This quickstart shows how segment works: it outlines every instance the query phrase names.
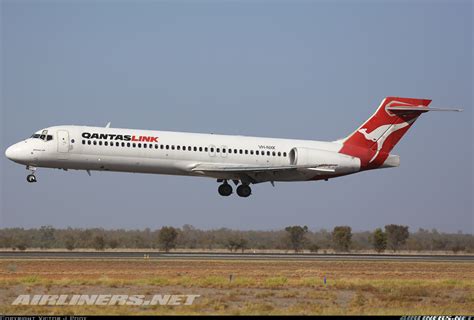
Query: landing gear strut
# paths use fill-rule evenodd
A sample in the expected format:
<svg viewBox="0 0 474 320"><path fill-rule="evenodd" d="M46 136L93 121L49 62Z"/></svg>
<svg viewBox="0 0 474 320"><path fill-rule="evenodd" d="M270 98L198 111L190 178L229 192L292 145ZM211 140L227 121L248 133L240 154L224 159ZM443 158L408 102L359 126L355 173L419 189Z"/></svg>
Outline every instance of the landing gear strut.
<svg viewBox="0 0 474 320"><path fill-rule="evenodd" d="M221 196L230 196L232 193L232 187L226 182L228 181L224 181L224 183L219 186L218 191Z"/></svg>
<svg viewBox="0 0 474 320"><path fill-rule="evenodd" d="M251 189L249 185L245 184L241 184L237 189L237 193L240 197L244 197L245 198L250 196L251 194Z"/></svg>
<svg viewBox="0 0 474 320"><path fill-rule="evenodd" d="M37 179L35 175L36 168L28 166L27 165L27 170L30 170L31 172L32 173L27 176L27 180L30 184L31 183L37 182Z"/></svg>

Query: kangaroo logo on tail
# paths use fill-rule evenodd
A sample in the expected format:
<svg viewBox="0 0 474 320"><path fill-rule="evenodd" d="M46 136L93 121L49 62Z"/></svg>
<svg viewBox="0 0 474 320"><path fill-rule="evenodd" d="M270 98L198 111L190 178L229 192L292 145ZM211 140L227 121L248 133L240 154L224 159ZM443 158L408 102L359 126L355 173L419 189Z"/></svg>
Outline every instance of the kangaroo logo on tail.
<svg viewBox="0 0 474 320"><path fill-rule="evenodd" d="M389 136L393 133L413 123L417 119L413 119L399 124L391 125L393 124L384 125L380 126L369 133L367 133L367 128L362 128L357 131L363 135L364 135L365 139L370 141L377 142L377 149L375 154L369 162L370 163L375 160L383 146L384 143Z"/></svg>

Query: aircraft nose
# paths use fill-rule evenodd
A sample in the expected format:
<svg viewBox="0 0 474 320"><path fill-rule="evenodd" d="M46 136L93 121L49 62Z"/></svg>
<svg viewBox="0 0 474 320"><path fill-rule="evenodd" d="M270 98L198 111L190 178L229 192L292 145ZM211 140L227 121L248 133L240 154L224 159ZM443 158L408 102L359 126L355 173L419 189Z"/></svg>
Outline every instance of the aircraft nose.
<svg viewBox="0 0 474 320"><path fill-rule="evenodd" d="M9 147L8 147L5 152L6 157L11 160L13 160L13 159L15 155L15 150L14 145Z"/></svg>
<svg viewBox="0 0 474 320"><path fill-rule="evenodd" d="M26 158L25 151L23 147L17 143L7 148L5 152L5 156L9 159L15 162L21 162L26 160Z"/></svg>

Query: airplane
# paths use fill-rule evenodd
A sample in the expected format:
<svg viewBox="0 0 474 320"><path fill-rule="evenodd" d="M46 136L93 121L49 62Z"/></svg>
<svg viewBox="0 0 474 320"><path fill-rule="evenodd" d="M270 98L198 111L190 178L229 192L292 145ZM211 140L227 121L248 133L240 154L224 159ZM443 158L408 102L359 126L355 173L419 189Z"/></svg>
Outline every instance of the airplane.
<svg viewBox="0 0 474 320"><path fill-rule="evenodd" d="M398 167L400 163L400 156L389 153L421 114L430 111L463 111L460 109L428 108L431 100L395 97L386 97L381 103L374 114L356 130L345 138L330 142L227 135L142 130L111 128L109 123L104 127L96 127L71 125L55 126L39 130L30 137L9 147L5 153L7 158L26 167L31 172L27 177L28 182L33 183L37 181L35 173L37 168L50 168L84 170L91 176L91 171L107 171L192 176L215 178L219 184L218 193L222 196L229 196L234 192L230 181L235 184L238 196L246 198L252 194L250 185L265 182L275 183L281 181L309 181L326 180L368 170L384 168Z"/></svg>

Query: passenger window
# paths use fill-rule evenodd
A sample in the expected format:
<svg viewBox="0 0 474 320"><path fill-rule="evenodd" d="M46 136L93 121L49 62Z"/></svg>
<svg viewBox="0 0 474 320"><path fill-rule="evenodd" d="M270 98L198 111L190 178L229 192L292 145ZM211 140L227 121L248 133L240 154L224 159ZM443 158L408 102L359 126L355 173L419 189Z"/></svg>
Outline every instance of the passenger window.
<svg viewBox="0 0 474 320"><path fill-rule="evenodd" d="M190 146L188 146L188 151L192 151L192 147Z"/></svg>
<svg viewBox="0 0 474 320"><path fill-rule="evenodd" d="M250 150L250 154L253 155L254 153L254 151L252 150Z"/></svg>
<svg viewBox="0 0 474 320"><path fill-rule="evenodd" d="M245 150L245 154L248 155L248 150Z"/></svg>
<svg viewBox="0 0 474 320"><path fill-rule="evenodd" d="M97 141L94 140L93 143L93 145L97 145Z"/></svg>
<svg viewBox="0 0 474 320"><path fill-rule="evenodd" d="M238 153L237 149L234 149L234 154L237 154Z"/></svg>
<svg viewBox="0 0 474 320"><path fill-rule="evenodd" d="M132 146L134 148L136 148L136 143L133 143Z"/></svg>
<svg viewBox="0 0 474 320"><path fill-rule="evenodd" d="M197 147L195 147L192 149L196 152L197 151Z"/></svg>
<svg viewBox="0 0 474 320"><path fill-rule="evenodd" d="M108 146L108 142L106 140L104 143L105 146ZM110 144L113 145L113 143Z"/></svg>
<svg viewBox="0 0 474 320"><path fill-rule="evenodd" d="M85 140L82 140L82 144L85 145L86 144Z"/></svg>
<svg viewBox="0 0 474 320"><path fill-rule="evenodd" d="M209 149L212 151L210 152L214 152L214 148Z"/></svg>
<svg viewBox="0 0 474 320"><path fill-rule="evenodd" d="M287 153L285 152L283 152L283 156L286 157L287 155Z"/></svg>
<svg viewBox="0 0 474 320"><path fill-rule="evenodd" d="M186 146L182 146L182 150L185 151L186 151Z"/></svg>
<svg viewBox="0 0 474 320"><path fill-rule="evenodd" d="M220 152L220 148L217 148L216 151L218 154Z"/></svg>
<svg viewBox="0 0 474 320"><path fill-rule="evenodd" d="M166 145L166 150L169 150L169 145Z"/></svg>
<svg viewBox="0 0 474 320"><path fill-rule="evenodd" d="M257 156L258 154L259 156L259 151L258 150L255 152Z"/></svg>
<svg viewBox="0 0 474 320"><path fill-rule="evenodd" d="M178 150L180 150L180 146L178 144L177 149Z"/></svg>
<svg viewBox="0 0 474 320"><path fill-rule="evenodd" d="M158 145L156 143L155 145L155 149L158 149Z"/></svg>
<svg viewBox="0 0 474 320"><path fill-rule="evenodd" d="M239 151L240 154L243 154L243 150L241 148Z"/></svg>
<svg viewBox="0 0 474 320"><path fill-rule="evenodd" d="M281 157L281 152L278 152L278 157Z"/></svg>
<svg viewBox="0 0 474 320"><path fill-rule="evenodd" d="M222 153L226 153L226 149L224 147L222 150Z"/></svg>
<svg viewBox="0 0 474 320"><path fill-rule="evenodd" d="M274 150L272 153L272 156L275 156L276 154Z"/></svg>
<svg viewBox="0 0 474 320"><path fill-rule="evenodd" d="M130 143L127 143L127 147L130 147Z"/></svg>
<svg viewBox="0 0 474 320"><path fill-rule="evenodd" d="M203 149L201 148L203 147L199 147L199 150L201 153Z"/></svg>
<svg viewBox="0 0 474 320"><path fill-rule="evenodd" d="M267 156L270 156L270 151L267 151Z"/></svg>
<svg viewBox="0 0 474 320"><path fill-rule="evenodd" d="M160 145L160 149L164 149L164 145Z"/></svg>
<svg viewBox="0 0 474 320"><path fill-rule="evenodd" d="M121 145L123 147L125 147L125 142L122 142Z"/></svg>
<svg viewBox="0 0 474 320"><path fill-rule="evenodd" d="M204 149L205 152L208 152L208 148L206 146Z"/></svg>
<svg viewBox="0 0 474 320"><path fill-rule="evenodd" d="M143 144L143 147L146 148L147 148L147 144Z"/></svg>
<svg viewBox="0 0 474 320"><path fill-rule="evenodd" d="M173 145L171 145L171 150L175 150L175 146Z"/></svg>

